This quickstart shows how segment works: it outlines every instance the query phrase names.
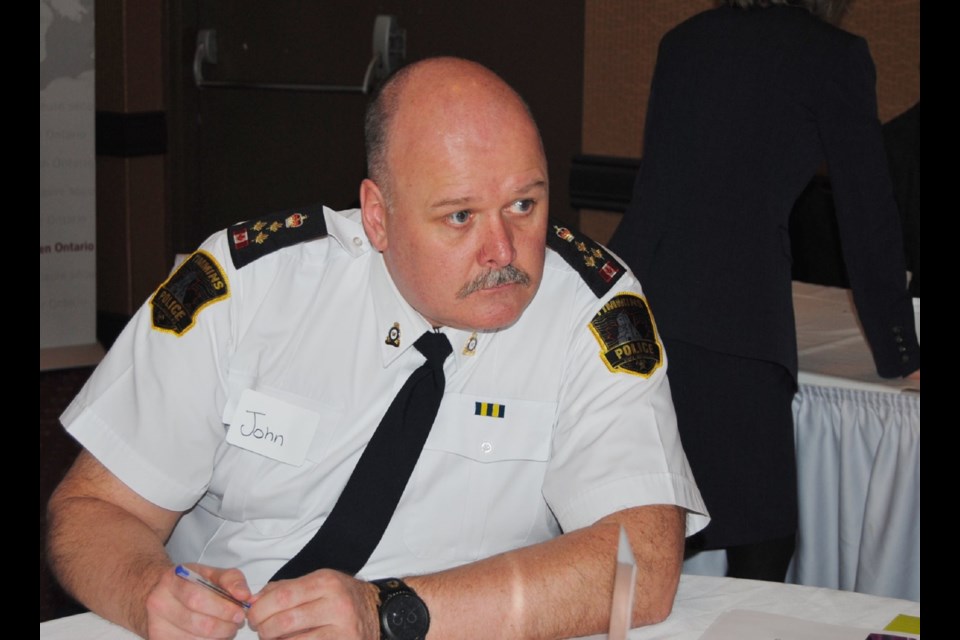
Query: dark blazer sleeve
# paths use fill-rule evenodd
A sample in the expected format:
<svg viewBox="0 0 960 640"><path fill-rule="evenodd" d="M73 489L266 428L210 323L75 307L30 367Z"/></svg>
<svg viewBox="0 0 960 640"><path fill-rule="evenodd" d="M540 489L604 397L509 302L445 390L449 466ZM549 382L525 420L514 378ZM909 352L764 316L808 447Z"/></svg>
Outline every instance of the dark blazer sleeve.
<svg viewBox="0 0 960 640"><path fill-rule="evenodd" d="M876 108L875 71L866 42L860 38L849 38L847 46L825 80L816 118L833 188L844 257L860 320L873 353L878 372L883 377L903 376L920 368L920 350L915 333L912 302L905 286L906 279L900 227Z"/></svg>

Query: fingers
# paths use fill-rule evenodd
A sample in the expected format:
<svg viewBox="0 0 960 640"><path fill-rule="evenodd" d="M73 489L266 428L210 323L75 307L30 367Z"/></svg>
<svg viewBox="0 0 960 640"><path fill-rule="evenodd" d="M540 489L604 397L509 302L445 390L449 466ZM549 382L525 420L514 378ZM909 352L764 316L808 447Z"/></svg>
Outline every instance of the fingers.
<svg viewBox="0 0 960 640"><path fill-rule="evenodd" d="M147 598L148 630L149 638L199 638L220 639L233 638L245 622L245 612L241 607L208 589L178 577L172 568L165 572ZM197 573L226 590L238 599L250 598L250 592L242 573L235 569L229 570L217 569L200 565L187 565L190 570Z"/></svg>
<svg viewBox="0 0 960 640"><path fill-rule="evenodd" d="M227 591L235 598L242 601L250 601L252 594L244 575L239 569L223 569L196 565L203 576Z"/></svg>
<svg viewBox="0 0 960 640"><path fill-rule="evenodd" d="M379 639L379 620L377 614L377 590L375 586L333 570L321 570L297 579L270 583L257 595L248 615L249 624L264 640L284 637L309 631L312 638Z"/></svg>

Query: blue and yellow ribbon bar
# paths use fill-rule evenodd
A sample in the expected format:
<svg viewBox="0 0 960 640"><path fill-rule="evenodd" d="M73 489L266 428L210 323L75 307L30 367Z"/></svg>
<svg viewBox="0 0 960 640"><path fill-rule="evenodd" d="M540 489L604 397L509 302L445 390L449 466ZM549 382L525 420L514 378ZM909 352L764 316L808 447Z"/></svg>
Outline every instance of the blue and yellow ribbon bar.
<svg viewBox="0 0 960 640"><path fill-rule="evenodd" d="M501 418L505 418L505 405L493 403L481 402L475 402L475 415L488 417Z"/></svg>

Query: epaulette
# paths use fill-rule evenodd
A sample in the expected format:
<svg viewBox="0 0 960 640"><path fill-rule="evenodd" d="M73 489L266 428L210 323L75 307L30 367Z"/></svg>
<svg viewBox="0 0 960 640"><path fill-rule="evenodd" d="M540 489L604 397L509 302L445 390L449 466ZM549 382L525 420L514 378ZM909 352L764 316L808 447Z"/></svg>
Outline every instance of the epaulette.
<svg viewBox="0 0 960 640"><path fill-rule="evenodd" d="M270 214L231 226L228 230L231 257L235 268L239 269L277 250L309 240L326 236L327 230L323 213L323 205L317 204L306 207L290 209Z"/></svg>
<svg viewBox="0 0 960 640"><path fill-rule="evenodd" d="M603 247L583 234L575 234L568 228L548 222L547 245L562 257L582 278L597 297L601 299L626 272L626 267Z"/></svg>

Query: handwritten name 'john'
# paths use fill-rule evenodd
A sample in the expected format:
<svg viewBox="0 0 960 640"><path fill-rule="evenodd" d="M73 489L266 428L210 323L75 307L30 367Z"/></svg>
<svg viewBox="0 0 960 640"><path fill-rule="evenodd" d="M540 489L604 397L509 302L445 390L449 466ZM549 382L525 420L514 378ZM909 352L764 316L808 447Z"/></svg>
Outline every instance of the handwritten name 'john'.
<svg viewBox="0 0 960 640"><path fill-rule="evenodd" d="M244 437L251 437L260 440L264 440L282 447L284 443L284 436L273 432L266 426L259 426L257 423L257 416L265 416L265 413L248 410L245 412L252 415L252 424L248 427L245 420L240 426L240 435Z"/></svg>

